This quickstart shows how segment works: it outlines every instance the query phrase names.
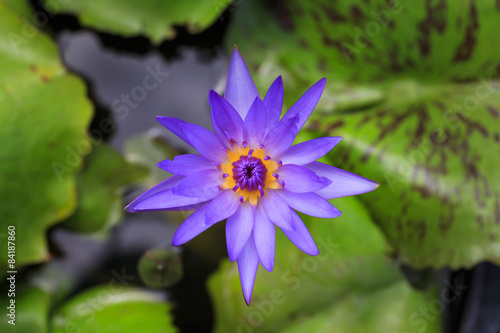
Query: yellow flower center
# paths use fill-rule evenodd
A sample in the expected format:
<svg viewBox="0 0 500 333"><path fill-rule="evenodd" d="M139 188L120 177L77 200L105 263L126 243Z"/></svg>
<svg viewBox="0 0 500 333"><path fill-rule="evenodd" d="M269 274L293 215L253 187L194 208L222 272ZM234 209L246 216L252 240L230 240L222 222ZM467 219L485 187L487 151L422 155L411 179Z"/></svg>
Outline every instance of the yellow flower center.
<svg viewBox="0 0 500 333"><path fill-rule="evenodd" d="M225 180L219 188L225 190L232 189L239 195L242 202L248 201L252 206L256 206L260 197L264 195L267 189L281 189L282 185L277 181L276 172L281 165L279 162L273 160L268 156L266 156L264 148L259 148L254 150L249 147L245 148L234 145L232 148L227 150L227 161L221 164L220 168L224 174ZM234 163L240 162L241 159L249 158L249 155L265 166L266 170L264 182L264 186L262 186L262 192L260 189L248 190L248 187L243 187L235 181L239 177L235 177L233 172L234 168Z"/></svg>

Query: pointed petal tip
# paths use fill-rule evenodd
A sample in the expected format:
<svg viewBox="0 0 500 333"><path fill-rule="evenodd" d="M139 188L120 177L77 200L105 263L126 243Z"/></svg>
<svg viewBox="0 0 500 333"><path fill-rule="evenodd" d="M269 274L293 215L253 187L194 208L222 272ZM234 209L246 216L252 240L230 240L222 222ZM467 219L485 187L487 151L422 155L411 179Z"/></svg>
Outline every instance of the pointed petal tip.
<svg viewBox="0 0 500 333"><path fill-rule="evenodd" d="M334 145L331 149L335 148L337 145L338 144L343 140L343 137L337 136L333 136L335 137L328 137L330 140Z"/></svg>
<svg viewBox="0 0 500 333"><path fill-rule="evenodd" d="M238 48L233 48L233 49L229 63L229 68L224 97L234 108L240 115L242 119L244 119L255 97L259 96L259 93L245 61Z"/></svg>
<svg viewBox="0 0 500 333"><path fill-rule="evenodd" d="M179 119L171 117L165 116L161 116L157 115L156 117L156 121L157 121L163 126L171 131L172 131L171 125L178 125L182 123L183 123L183 121Z"/></svg>
<svg viewBox="0 0 500 333"><path fill-rule="evenodd" d="M241 57L242 58L241 52L240 51L237 45L235 44L234 43L231 54L231 58L236 55L237 56Z"/></svg>
<svg viewBox="0 0 500 333"><path fill-rule="evenodd" d="M209 92L208 96L209 94L209 99L214 98L216 94L217 96L218 94L218 93L212 89L211 88Z"/></svg>
<svg viewBox="0 0 500 333"><path fill-rule="evenodd" d="M162 121L166 121L172 118L170 117L165 116L157 115L156 118L156 120L162 124L163 124Z"/></svg>
<svg viewBox="0 0 500 333"><path fill-rule="evenodd" d="M213 119L214 100L218 94L212 89L211 89L208 94L208 97L209 105L212 110L211 115Z"/></svg>
<svg viewBox="0 0 500 333"><path fill-rule="evenodd" d="M253 285L251 290L248 290L242 289L243 295L243 297L247 306L250 306L251 304L252 295L253 291Z"/></svg>
<svg viewBox="0 0 500 333"><path fill-rule="evenodd" d="M320 96L321 96L323 92L326 85L326 77L324 77L314 84L311 88L314 87L319 90L321 90Z"/></svg>
<svg viewBox="0 0 500 333"><path fill-rule="evenodd" d="M341 216L342 216L343 212L342 212L334 206L332 204L331 206L331 216L328 218L337 218Z"/></svg>
<svg viewBox="0 0 500 333"><path fill-rule="evenodd" d="M173 162L172 160L163 160L159 162L156 164L156 168L157 167L162 169L167 166Z"/></svg>
<svg viewBox="0 0 500 333"><path fill-rule="evenodd" d="M320 177L321 181L324 182L325 186L326 187L332 184L332 180L331 180L326 177Z"/></svg>
<svg viewBox="0 0 500 333"><path fill-rule="evenodd" d="M137 198L132 201L126 206L124 207L124 211L128 212L129 213L135 213L140 212L140 209L137 209L138 202L137 204L136 202Z"/></svg>
<svg viewBox="0 0 500 333"><path fill-rule="evenodd" d="M321 96L323 92L326 85L326 77L321 79L314 85L317 85L318 87L321 91Z"/></svg>
<svg viewBox="0 0 500 333"><path fill-rule="evenodd" d="M134 213L136 212L135 209L134 209L129 206L133 203L128 204L125 208L124 206L124 211L128 212L129 213Z"/></svg>
<svg viewBox="0 0 500 333"><path fill-rule="evenodd" d="M192 237L188 237L186 238L184 234L181 232L179 232L179 227L176 232L175 232L171 242L172 246L180 246L186 243L195 237L197 236ZM182 227L182 224L181 225Z"/></svg>
<svg viewBox="0 0 500 333"><path fill-rule="evenodd" d="M370 188L366 189L366 191L359 194L362 194L374 191L375 190L380 187L380 184L376 182L366 178L363 179L369 184Z"/></svg>
<svg viewBox="0 0 500 333"><path fill-rule="evenodd" d="M172 246L180 246L186 243L186 241L179 240L179 237L176 237L175 233L174 236L171 242Z"/></svg>
<svg viewBox="0 0 500 333"><path fill-rule="evenodd" d="M319 251L316 247L315 251L310 251L309 255L314 256L315 256L319 255Z"/></svg>

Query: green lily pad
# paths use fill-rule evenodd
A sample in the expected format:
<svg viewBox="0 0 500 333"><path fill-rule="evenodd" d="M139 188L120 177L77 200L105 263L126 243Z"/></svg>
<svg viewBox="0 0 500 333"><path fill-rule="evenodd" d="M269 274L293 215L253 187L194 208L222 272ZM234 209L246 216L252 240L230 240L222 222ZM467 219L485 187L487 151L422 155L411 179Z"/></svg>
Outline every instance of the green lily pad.
<svg viewBox="0 0 500 333"><path fill-rule="evenodd" d="M324 310L311 316L298 319L284 329L279 331L279 333L317 332L340 333L378 333L395 332L408 333L417 331L422 333L441 332L440 317L444 308L443 301L438 298L431 297L432 293L418 293L411 289L405 281L399 282L386 286L370 293L362 293L347 295L344 299Z"/></svg>
<svg viewBox="0 0 500 333"><path fill-rule="evenodd" d="M77 187L79 198L78 207L74 215L72 216L62 224L64 227L82 232L95 232L108 230L112 227L119 221L123 214L122 199L122 192L125 186L142 178L147 174L147 170L140 165L129 163L122 157L120 153L105 144L101 144L95 146L92 152L85 161L85 166L81 173L77 178Z"/></svg>
<svg viewBox="0 0 500 333"><path fill-rule="evenodd" d="M237 43L251 65L259 66L262 73L269 74L271 68L275 71L282 66L298 80L307 83L312 79L325 76L336 81L355 82L376 82L389 78L412 77L427 81L441 81L474 79L488 71L494 71L497 77L500 73L500 47L496 41L495 33L500 25L500 6L494 0L457 2L452 1L431 3L419 1L351 0L330 1L326 0L314 0L310 1L293 0L280 2L272 12L267 1L252 1L238 7L231 28L231 32L227 38L228 44Z"/></svg>
<svg viewBox="0 0 500 333"><path fill-rule="evenodd" d="M121 286L117 284L113 286L109 285L96 287L79 294L64 304L57 310L52 319L52 333L62 333L77 329L87 333L107 333L116 332L131 333L142 332L175 333L178 329L173 325L170 313L170 305L162 300L156 295L145 290Z"/></svg>
<svg viewBox="0 0 500 333"><path fill-rule="evenodd" d="M56 44L25 20L17 16L4 5L0 4L0 46L2 53L0 60L0 121L2 128L0 132L0 141L2 145L0 152L0 210L2 214L0 225L0 233L5 234L8 226L14 226L16 230L16 268L26 264L40 262L48 258L45 235L47 228L70 215L74 211L76 202L75 180L74 176L80 167L83 156L89 153L91 148L86 132L92 111L91 106L86 97L85 87L81 80L68 73L61 64Z"/></svg>
<svg viewBox="0 0 500 333"><path fill-rule="evenodd" d="M82 25L114 34L130 37L142 35L146 35L153 43L158 44L167 39L173 39L176 35L175 26L185 26L190 33L199 33L208 27L217 19L231 2L230 0L205 1L201 0L193 1L160 1L150 0L138 2L133 0L120 1L116 0L107 0L96 2L89 2L74 0L58 1L44 0L47 9L55 13L76 15Z"/></svg>
<svg viewBox="0 0 500 333"><path fill-rule="evenodd" d="M302 216L320 251L319 256L308 256L295 247L281 232L277 233L275 266L273 272L268 272L260 268L257 274L251 306L247 306L243 298L236 264L225 261L209 282L209 290L213 300L216 314L216 332L231 332L257 330L261 332L276 332L294 322L299 318L312 316L337 304L342 304L347 297L358 297L349 295L366 295L361 297L367 297L382 288L404 281L397 268L386 255L389 250L382 235L373 222L364 206L355 198L343 198L332 201L343 213L341 217L334 219L320 219L306 216ZM417 309L412 306L408 311Z"/></svg>
<svg viewBox="0 0 500 333"><path fill-rule="evenodd" d="M156 288L165 288L174 285L182 279L183 275L183 270L182 257L179 248L155 248L145 252L139 261L138 266L138 271L142 281L143 281L146 286Z"/></svg>
<svg viewBox="0 0 500 333"><path fill-rule="evenodd" d="M325 133L344 137L343 142L329 156L333 163L381 183L377 192L361 196L402 260L416 267L437 267L448 265L455 268L464 266L469 267L482 260L500 261L500 171L497 167L500 163L500 94L499 85L481 81L475 84L428 88L426 94L414 95L401 91L391 101L363 112L345 114L319 119L311 123Z"/></svg>

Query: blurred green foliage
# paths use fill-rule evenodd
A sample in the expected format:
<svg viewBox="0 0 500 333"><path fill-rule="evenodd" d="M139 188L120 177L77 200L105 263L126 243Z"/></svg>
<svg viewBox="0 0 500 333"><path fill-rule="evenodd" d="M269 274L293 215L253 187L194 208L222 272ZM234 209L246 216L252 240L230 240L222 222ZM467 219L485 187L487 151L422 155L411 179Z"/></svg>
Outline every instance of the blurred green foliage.
<svg viewBox="0 0 500 333"><path fill-rule="evenodd" d="M176 35L176 26L185 26L190 33L198 33L211 25L231 2L231 0L224 0L206 1L202 0L190 1L165 1L147 0L143 1L125 0L105 0L97 2L74 0L59 1L51 0L42 0L51 12L62 14L72 14L79 18L82 25L102 31L129 37L144 35L157 45L166 39L173 39Z"/></svg>
<svg viewBox="0 0 500 333"><path fill-rule="evenodd" d="M128 333L145 332L174 333L178 331L173 325L169 314L170 308L169 304L150 291L120 286L99 286L88 290L76 296L56 310L51 324L53 333L60 333L77 331L89 333L113 333L117 332Z"/></svg>
<svg viewBox="0 0 500 333"><path fill-rule="evenodd" d="M81 80L66 71L59 59L58 50L54 42L46 35L8 9L4 4L0 4L0 47L2 54L0 58L0 121L2 128L0 135L1 146L0 155L0 189L2 220L0 224L2 234L9 224L15 226L18 231L16 241L18 245L16 259L18 266L42 261L48 259L45 233L47 228L72 214L76 206L75 175L80 168L83 158L92 150L86 132L92 113L91 105L86 96L84 85ZM5 260L0 265L4 271Z"/></svg>
<svg viewBox="0 0 500 333"><path fill-rule="evenodd" d="M14 310L15 310L14 317L5 316L0 322L0 332L6 332L29 333L48 332L48 320L51 301L51 297L50 293L40 287L23 285L19 290L15 298ZM2 303L11 306L13 305L9 303L11 298L1 297ZM7 322L15 318L15 326ZM8 313L11 313L9 308Z"/></svg>
<svg viewBox="0 0 500 333"><path fill-rule="evenodd" d="M71 230L88 233L97 232L104 232L116 225L123 213L122 200L122 193L125 186L137 181L147 175L147 170L140 165L128 163L119 152L103 143L98 143L86 160L83 170L77 177L77 182L79 201L77 209L73 215L61 225Z"/></svg>

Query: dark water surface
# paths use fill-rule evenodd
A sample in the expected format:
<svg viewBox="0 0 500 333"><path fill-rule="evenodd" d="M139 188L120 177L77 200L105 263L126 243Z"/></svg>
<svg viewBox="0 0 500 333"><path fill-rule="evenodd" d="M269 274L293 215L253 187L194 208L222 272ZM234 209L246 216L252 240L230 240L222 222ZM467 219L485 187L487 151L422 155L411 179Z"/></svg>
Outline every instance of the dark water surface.
<svg viewBox="0 0 500 333"><path fill-rule="evenodd" d="M183 47L179 49L180 55L177 59L167 61L164 56L157 51L152 51L142 56L120 53L103 46L97 35L89 31L63 31L58 38L65 64L72 70L82 75L91 85L91 93L97 100L100 106L112 111L117 130L111 138L110 143L117 148L122 148L126 139L134 135L152 130L171 138L166 130L154 120L157 115L174 117L206 127L211 127L208 99L208 92L211 88L222 94L224 87L228 64L227 58L220 51L211 59L202 59L203 55L193 47Z"/></svg>

